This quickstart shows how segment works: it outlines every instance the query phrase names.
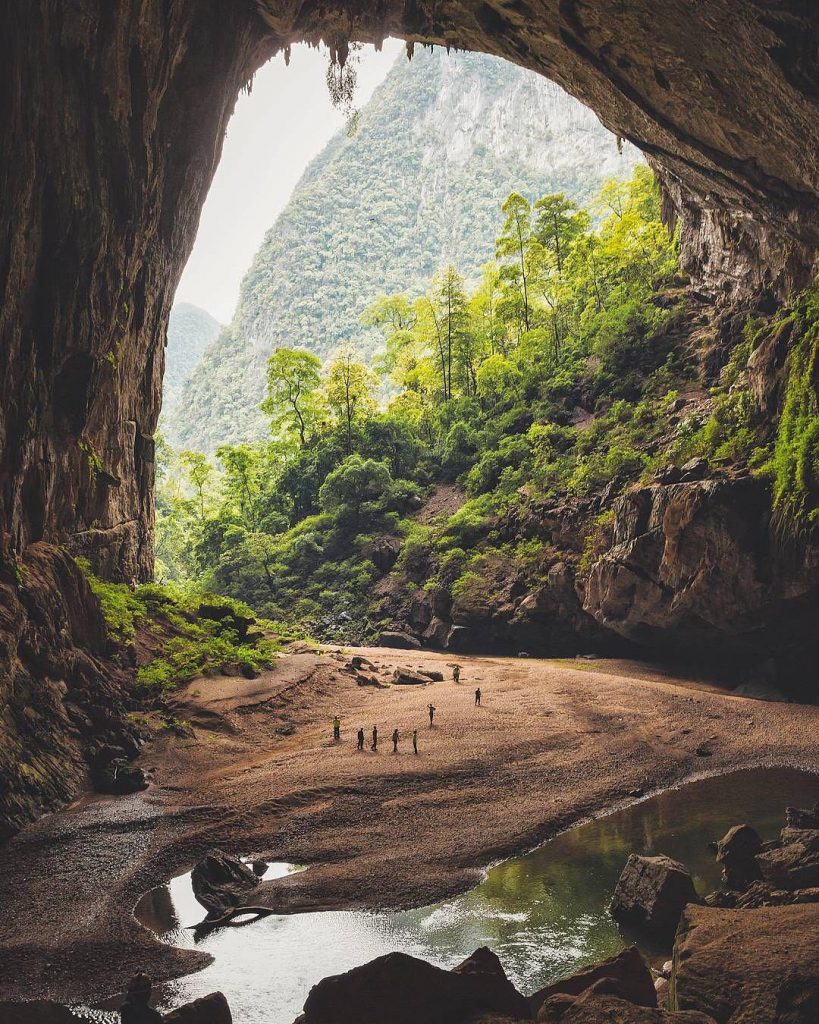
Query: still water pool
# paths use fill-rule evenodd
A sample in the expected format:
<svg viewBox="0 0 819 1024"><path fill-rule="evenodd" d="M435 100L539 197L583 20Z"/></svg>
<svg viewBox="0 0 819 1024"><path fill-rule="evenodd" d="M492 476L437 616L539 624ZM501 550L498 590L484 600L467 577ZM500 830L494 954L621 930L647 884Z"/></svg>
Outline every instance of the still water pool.
<svg viewBox="0 0 819 1024"><path fill-rule="evenodd" d="M214 955L214 963L203 971L164 986L161 1007L168 1008L218 989L227 995L235 1019L246 1024L290 1024L300 1012L310 987L323 977L342 972L392 950L400 950L449 968L483 944L497 952L510 978L526 994L582 965L610 955L628 942L608 916L607 906L619 874L630 852L664 853L684 862L692 872L698 891L703 894L719 886L719 872L708 843L721 837L731 825L747 821L765 837L773 837L783 825L785 805L811 805L819 799L819 776L788 769L756 769L700 781L662 794L560 835L534 852L492 867L481 884L463 895L409 912L326 912L267 917L242 928L227 928L210 934L196 945ZM193 933L185 928L201 920L205 913L192 897L189 875L184 875L147 894L136 908L139 919L173 945L194 946ZM270 865L271 875L288 873L293 865ZM667 950L645 949L646 955L665 960Z"/></svg>

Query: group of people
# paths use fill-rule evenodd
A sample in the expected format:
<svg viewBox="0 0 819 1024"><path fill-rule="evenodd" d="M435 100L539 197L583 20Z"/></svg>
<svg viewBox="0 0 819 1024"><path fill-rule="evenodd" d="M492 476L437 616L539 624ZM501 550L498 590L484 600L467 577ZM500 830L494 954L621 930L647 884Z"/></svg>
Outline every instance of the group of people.
<svg viewBox="0 0 819 1024"><path fill-rule="evenodd" d="M341 738L341 719L337 714L333 720L333 736L334 742L339 742ZM363 726L358 729L357 736L357 750L363 752L365 748L365 731ZM370 749L375 753L378 749L378 726L372 726ZM393 753L397 753L401 735L397 727L392 732L391 738L393 746ZM430 702L427 706L430 728L434 727L434 718L437 708ZM412 742L414 754L418 755L418 728L412 730ZM453 679L457 684L460 679L460 666L456 664L453 668ZM475 691L475 706L481 706L481 690L479 686Z"/></svg>

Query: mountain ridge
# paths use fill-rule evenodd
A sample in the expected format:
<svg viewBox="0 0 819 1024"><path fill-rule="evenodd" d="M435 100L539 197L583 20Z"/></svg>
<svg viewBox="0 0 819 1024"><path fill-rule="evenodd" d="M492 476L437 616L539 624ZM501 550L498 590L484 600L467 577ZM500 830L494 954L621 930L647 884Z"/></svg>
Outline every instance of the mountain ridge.
<svg viewBox="0 0 819 1024"><path fill-rule="evenodd" d="M359 322L365 307L381 293L402 290L417 295L442 264L452 261L469 281L493 254L498 207L510 191L518 190L533 198L551 191L564 191L582 203L606 175L628 172L640 157L627 146L621 155L614 139L592 113L548 80L498 59L472 54L452 54L436 48L419 52L410 64L401 57L361 113L359 130L351 137L340 131L306 169L289 202L269 230L243 281L236 312L185 385L184 399L165 423L169 439L174 445L212 450L217 444L263 437L267 426L257 407L263 396L265 360L276 347L306 348L325 359L341 342L352 342L369 356L378 342Z"/></svg>

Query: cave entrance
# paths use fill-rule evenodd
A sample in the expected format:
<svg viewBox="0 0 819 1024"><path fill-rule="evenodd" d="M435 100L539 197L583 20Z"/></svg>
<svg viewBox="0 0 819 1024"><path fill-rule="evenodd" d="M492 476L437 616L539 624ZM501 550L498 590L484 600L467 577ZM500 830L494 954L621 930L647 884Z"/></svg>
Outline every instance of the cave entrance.
<svg viewBox="0 0 819 1024"><path fill-rule="evenodd" d="M201 207L219 158L222 137L237 94L272 54L300 41L328 40L342 58L351 39L377 43L390 36L501 56L546 75L593 108L612 132L640 146L660 172L669 213L682 221L684 253L698 289L733 302L765 287L780 295L804 282L811 273L818 234L819 140L817 49L819 14L804 4L761 6L753 0L705 0L694 7L674 0L640 0L615 7L597 0L539 0L535 3L360 3L343 0L321 5L280 4L277 0L183 0L172 7L79 0L56 13L46 0L13 0L2 44L4 84L0 113L6 170L0 214L4 241L0 348L4 354L0 478L0 531L17 553L37 539L63 543L91 558L104 575L131 580L148 578L153 562L152 486L165 330L176 284L192 244ZM68 378L88 399L67 412L57 407ZM77 368L86 365L90 379L76 381Z"/></svg>

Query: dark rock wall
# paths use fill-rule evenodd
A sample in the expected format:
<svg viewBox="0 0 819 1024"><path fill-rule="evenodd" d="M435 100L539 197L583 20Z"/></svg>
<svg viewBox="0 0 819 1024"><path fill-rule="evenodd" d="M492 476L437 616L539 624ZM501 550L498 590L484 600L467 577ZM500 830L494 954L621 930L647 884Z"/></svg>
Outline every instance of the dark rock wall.
<svg viewBox="0 0 819 1024"><path fill-rule="evenodd" d="M104 575L129 580L150 578L153 564L153 435L160 406L166 326L174 291L194 238L200 210L219 157L224 130L238 91L269 52L260 22L248 4L201 0L158 4L127 0L8 0L0 34L0 136L3 140L3 169L0 187L0 529L18 552L39 539L68 543L72 551L87 554Z"/></svg>

